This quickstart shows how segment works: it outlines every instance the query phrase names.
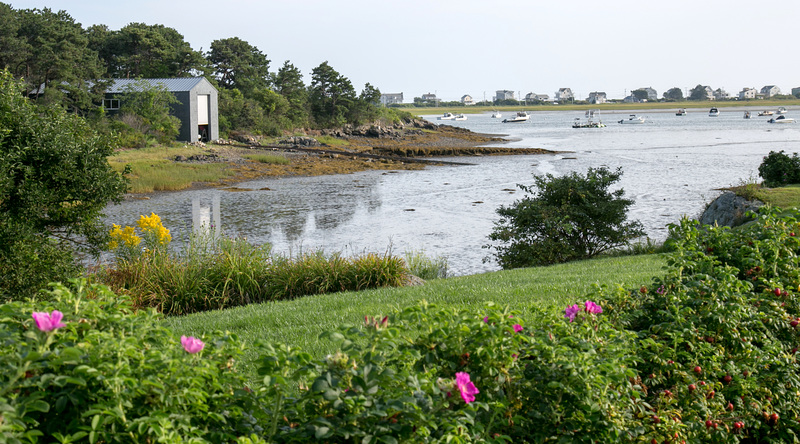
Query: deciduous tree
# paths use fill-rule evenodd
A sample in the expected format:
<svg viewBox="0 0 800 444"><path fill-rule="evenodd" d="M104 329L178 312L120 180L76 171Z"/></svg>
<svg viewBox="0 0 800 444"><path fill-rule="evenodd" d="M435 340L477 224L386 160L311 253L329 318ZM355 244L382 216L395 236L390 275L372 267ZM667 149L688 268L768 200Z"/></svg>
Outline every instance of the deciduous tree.
<svg viewBox="0 0 800 444"><path fill-rule="evenodd" d="M544 265L594 257L602 252L627 244L631 239L644 235L641 222L627 220L627 209L633 204L633 200L623 198L624 190L609 191L609 187L618 181L622 173L621 168L614 172L602 167L589 169L585 176L575 172L559 177L548 174L544 176L534 175L534 186L517 185L524 192L531 194L509 206L501 206L497 211L501 218L490 235L490 239L501 244L487 247L496 249L495 258L503 268L511 268Z"/></svg>
<svg viewBox="0 0 800 444"><path fill-rule="evenodd" d="M104 238L105 231L100 222L101 212L109 202L119 201L128 186L123 178L110 167L107 158L113 151L111 143L88 127L84 120L57 107L40 109L21 94L24 85L13 79L11 72L0 70L0 297L23 297L51 280L65 279L74 269L70 248L83 246L94 252Z"/></svg>

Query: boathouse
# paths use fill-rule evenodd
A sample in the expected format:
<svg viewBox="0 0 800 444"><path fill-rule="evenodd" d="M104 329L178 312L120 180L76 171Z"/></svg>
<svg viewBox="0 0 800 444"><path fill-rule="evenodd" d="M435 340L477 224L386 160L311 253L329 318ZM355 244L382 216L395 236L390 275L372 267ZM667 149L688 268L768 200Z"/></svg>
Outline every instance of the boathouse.
<svg viewBox="0 0 800 444"><path fill-rule="evenodd" d="M191 142L215 140L219 138L218 117L218 91L208 80L202 77L192 77L190 78L123 79L114 79L105 93L104 106L107 111L116 112L119 108L119 96L127 92L141 90L141 82L154 86L160 85L175 96L179 103L172 104L170 114L178 118L181 122L180 130L177 140Z"/></svg>

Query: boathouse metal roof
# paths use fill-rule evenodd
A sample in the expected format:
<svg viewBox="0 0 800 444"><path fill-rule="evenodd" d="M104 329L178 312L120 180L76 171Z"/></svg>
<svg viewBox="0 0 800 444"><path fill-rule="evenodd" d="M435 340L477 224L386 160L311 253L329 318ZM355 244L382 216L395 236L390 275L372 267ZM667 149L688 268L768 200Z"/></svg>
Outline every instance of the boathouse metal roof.
<svg viewBox="0 0 800 444"><path fill-rule="evenodd" d="M134 91L142 91L138 86L139 82L145 82L152 86L163 85L166 90L170 92L176 92L189 91L202 82L207 80L202 77L190 77L188 78L158 78L136 79L113 79L112 83L105 92L114 94L126 92L126 87L131 86Z"/></svg>

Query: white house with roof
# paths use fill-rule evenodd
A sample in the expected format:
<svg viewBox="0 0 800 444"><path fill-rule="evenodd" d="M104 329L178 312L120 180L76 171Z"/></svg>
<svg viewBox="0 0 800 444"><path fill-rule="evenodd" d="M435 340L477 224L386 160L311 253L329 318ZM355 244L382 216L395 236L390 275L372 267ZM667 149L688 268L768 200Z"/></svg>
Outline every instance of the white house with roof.
<svg viewBox="0 0 800 444"><path fill-rule="evenodd" d="M745 100L756 99L758 92L759 91L755 88L751 88L745 87L738 94L739 101L740 100Z"/></svg>
<svg viewBox="0 0 800 444"><path fill-rule="evenodd" d="M720 88L716 89L713 94L715 100L726 100L730 98L730 96L724 89Z"/></svg>
<svg viewBox="0 0 800 444"><path fill-rule="evenodd" d="M496 101L509 100L515 100L515 98L514 91L506 90L497 90L496 92L495 99Z"/></svg>
<svg viewBox="0 0 800 444"><path fill-rule="evenodd" d="M591 104L599 104L606 103L607 101L607 94L604 92L590 92L587 100Z"/></svg>
<svg viewBox="0 0 800 444"><path fill-rule="evenodd" d="M472 96L468 95L468 94L461 97L461 103L466 106L469 106L474 105L474 101L472 97Z"/></svg>
<svg viewBox="0 0 800 444"><path fill-rule="evenodd" d="M436 94L428 93L427 94L423 94L421 97L422 101L429 102L437 102L438 100Z"/></svg>
<svg viewBox="0 0 800 444"><path fill-rule="evenodd" d="M555 94L554 100L557 102L562 102L572 100L574 99L574 95L571 88L560 88Z"/></svg>
<svg viewBox="0 0 800 444"><path fill-rule="evenodd" d="M547 102L550 100L549 95L543 94L538 94L531 92L532 93L528 93L525 97L525 100L529 102Z"/></svg>
<svg viewBox="0 0 800 444"><path fill-rule="evenodd" d="M170 114L178 118L181 122L178 140L191 142L215 140L219 138L218 119L218 91L205 77L189 77L184 78L126 79L113 79L110 85L106 90L104 101L104 108L112 113L118 111L120 106L119 99L120 95L131 92L142 91L144 86L160 86L175 96L179 102L171 105Z"/></svg>
<svg viewBox="0 0 800 444"><path fill-rule="evenodd" d="M402 104L404 99L403 96L403 92L399 93L389 93L381 94L380 102L385 106L395 104Z"/></svg>
<svg viewBox="0 0 800 444"><path fill-rule="evenodd" d="M761 90L761 94L763 94L765 98L769 98L781 94L780 88L774 85L765 85Z"/></svg>

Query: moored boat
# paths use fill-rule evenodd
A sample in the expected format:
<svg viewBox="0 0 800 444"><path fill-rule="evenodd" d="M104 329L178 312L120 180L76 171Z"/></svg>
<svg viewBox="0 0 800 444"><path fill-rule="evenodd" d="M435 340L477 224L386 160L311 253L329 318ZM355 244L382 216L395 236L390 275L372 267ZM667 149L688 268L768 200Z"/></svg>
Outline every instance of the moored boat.
<svg viewBox="0 0 800 444"><path fill-rule="evenodd" d="M576 118L572 126L574 128L601 128L606 127L599 118L599 110L588 110L585 114L586 121L582 121L580 118Z"/></svg>
<svg viewBox="0 0 800 444"><path fill-rule="evenodd" d="M502 115L500 111L495 110L492 115L491 117L494 118L502 118Z"/></svg>
<svg viewBox="0 0 800 444"><path fill-rule="evenodd" d="M720 112L719 111L716 107L712 107L709 112L709 117L715 117L719 116Z"/></svg>
<svg viewBox="0 0 800 444"><path fill-rule="evenodd" d="M687 114L686 110L682 108L676 112L676 116L683 116Z"/></svg>
<svg viewBox="0 0 800 444"><path fill-rule="evenodd" d="M749 119L751 118L751 114L750 111L745 111L744 114L743 118L745 119Z"/></svg>
<svg viewBox="0 0 800 444"><path fill-rule="evenodd" d="M453 120L458 121L466 121L467 119L466 115L462 114L456 114Z"/></svg>
<svg viewBox="0 0 800 444"><path fill-rule="evenodd" d="M510 119L504 119L503 122L505 123L509 123L524 122L529 120L529 116L527 112L521 111L523 112L517 112L515 117L514 117Z"/></svg>
<svg viewBox="0 0 800 444"><path fill-rule="evenodd" d="M774 112L766 110L764 111L760 112L759 111L758 116L772 116Z"/></svg>
<svg viewBox="0 0 800 444"><path fill-rule="evenodd" d="M787 111L785 107L780 107L777 109L777 113L780 114L785 114Z"/></svg>
<svg viewBox="0 0 800 444"><path fill-rule="evenodd" d="M437 118L439 119L437 120L454 120L455 118L455 116L451 113L447 112Z"/></svg>
<svg viewBox="0 0 800 444"><path fill-rule="evenodd" d="M769 119L767 122L770 123L795 123L795 119L791 118L788 118L784 115L779 115L778 117Z"/></svg>
<svg viewBox="0 0 800 444"><path fill-rule="evenodd" d="M623 119L619 120L620 125L621 124L642 124L646 121L644 117L640 116L636 116L635 114L631 114L628 119Z"/></svg>

